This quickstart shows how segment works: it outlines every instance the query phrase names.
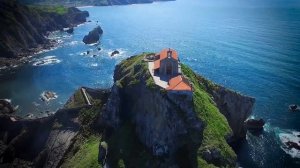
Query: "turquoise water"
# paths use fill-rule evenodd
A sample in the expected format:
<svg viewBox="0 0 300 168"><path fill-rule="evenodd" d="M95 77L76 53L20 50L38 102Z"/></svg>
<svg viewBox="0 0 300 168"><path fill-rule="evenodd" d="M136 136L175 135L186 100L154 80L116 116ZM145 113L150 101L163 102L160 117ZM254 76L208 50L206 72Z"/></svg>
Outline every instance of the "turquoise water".
<svg viewBox="0 0 300 168"><path fill-rule="evenodd" d="M62 106L75 90L81 86L104 88L112 86L113 82L113 71L116 64L126 57L146 51L158 52L163 48L170 47L177 50L182 62L190 66L198 73L217 83L242 93L256 98L256 102L253 116L266 119L267 123L265 130L262 134L255 136L249 133L245 142L241 142L236 148L239 162L242 167L299 167L299 159L292 158L280 149L280 144L277 133L287 131L300 131L300 113L289 113L286 107L292 103L300 104L300 81L299 77L300 67L300 8L287 7L283 8L277 7L214 7L202 5L203 1L189 0L177 0L179 1L149 4L122 6L100 7L87 7L82 9L90 11L90 22L75 28L74 36L57 32L51 36L61 41L59 48L38 55L32 58L31 62L10 72L6 71L0 72L0 92L1 98L10 98L16 104L20 105L19 115L26 115L29 111L37 116L43 116L46 110L53 111ZM100 46L102 49L99 53L96 46L85 46L81 41L83 36L96 26L98 20L104 31ZM39 100L40 94L45 90L50 90L58 93L58 99L54 100L47 104ZM49 57L59 62L42 66L33 66L35 62ZM112 58L108 55L115 49L122 51L120 55ZM92 50L96 57L88 56L81 54L88 50Z"/></svg>

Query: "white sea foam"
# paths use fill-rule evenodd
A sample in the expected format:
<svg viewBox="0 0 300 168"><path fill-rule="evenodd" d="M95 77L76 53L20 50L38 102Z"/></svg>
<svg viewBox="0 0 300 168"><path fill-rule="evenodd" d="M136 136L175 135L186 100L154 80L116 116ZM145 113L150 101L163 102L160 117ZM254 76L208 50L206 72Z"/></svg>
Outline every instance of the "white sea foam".
<svg viewBox="0 0 300 168"><path fill-rule="evenodd" d="M116 58L125 57L127 52L126 49L121 48L115 49L120 52L118 53L120 54L116 54L113 56L110 55L116 50L110 50L112 49L107 50L107 55L112 58Z"/></svg>
<svg viewBox="0 0 300 168"><path fill-rule="evenodd" d="M48 65L57 64L61 62L61 60L57 59L56 56L48 56L44 57L40 59L35 60L35 62L31 65L36 66L41 66Z"/></svg>
<svg viewBox="0 0 300 168"><path fill-rule="evenodd" d="M2 66L1 68L0 66L0 70L6 69L7 67L6 66Z"/></svg>
<svg viewBox="0 0 300 168"><path fill-rule="evenodd" d="M83 24L79 24L75 27L78 27L84 25L86 23L81 23Z"/></svg>
<svg viewBox="0 0 300 168"><path fill-rule="evenodd" d="M98 42L94 43L88 44L88 46L93 46L98 45Z"/></svg>
<svg viewBox="0 0 300 168"><path fill-rule="evenodd" d="M77 41L72 41L68 43L66 44L68 45L73 46L76 45L77 45L81 42Z"/></svg>
<svg viewBox="0 0 300 168"><path fill-rule="evenodd" d="M85 8L96 7L94 6L81 6L77 7L78 9Z"/></svg>
<svg viewBox="0 0 300 168"><path fill-rule="evenodd" d="M287 130L281 130L279 134L278 135L281 142L281 148L284 152L288 154L293 158L300 158L300 150L296 149L297 148L289 147L287 144L287 142L291 142L299 146L300 146L300 132L293 131Z"/></svg>
<svg viewBox="0 0 300 168"><path fill-rule="evenodd" d="M93 63L92 62L91 67L97 67L98 65L98 63Z"/></svg>

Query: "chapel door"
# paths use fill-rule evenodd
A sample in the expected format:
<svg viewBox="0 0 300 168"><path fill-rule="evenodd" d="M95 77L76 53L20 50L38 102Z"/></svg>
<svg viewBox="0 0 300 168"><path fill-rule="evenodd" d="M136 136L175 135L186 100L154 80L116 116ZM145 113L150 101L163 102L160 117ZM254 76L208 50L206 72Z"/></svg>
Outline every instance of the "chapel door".
<svg viewBox="0 0 300 168"><path fill-rule="evenodd" d="M168 62L166 68L166 74L168 75L172 75L172 66L171 62Z"/></svg>

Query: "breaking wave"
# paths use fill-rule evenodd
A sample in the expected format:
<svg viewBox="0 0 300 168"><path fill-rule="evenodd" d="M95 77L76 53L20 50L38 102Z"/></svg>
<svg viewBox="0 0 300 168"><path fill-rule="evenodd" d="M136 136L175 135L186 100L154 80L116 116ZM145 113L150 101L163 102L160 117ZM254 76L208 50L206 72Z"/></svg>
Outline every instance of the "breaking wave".
<svg viewBox="0 0 300 168"><path fill-rule="evenodd" d="M281 144L281 148L285 153L289 155L293 158L300 158L300 132L289 130L280 130L280 133L279 131L278 136L280 140Z"/></svg>
<svg viewBox="0 0 300 168"><path fill-rule="evenodd" d="M39 59L38 59L31 65L36 66L41 66L48 65L57 64L61 62L61 60L57 59L56 56L46 56L46 57Z"/></svg>

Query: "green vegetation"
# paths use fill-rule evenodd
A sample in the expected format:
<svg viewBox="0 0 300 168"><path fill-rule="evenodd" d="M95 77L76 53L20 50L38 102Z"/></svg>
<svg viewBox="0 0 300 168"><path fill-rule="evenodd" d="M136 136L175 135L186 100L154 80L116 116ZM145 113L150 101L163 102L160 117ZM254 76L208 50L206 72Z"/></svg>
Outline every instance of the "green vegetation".
<svg viewBox="0 0 300 168"><path fill-rule="evenodd" d="M207 87L202 84L204 83L199 83L199 76L194 73L191 69L184 65L182 65L182 71L189 79L192 82L194 91L193 94L193 98L195 111L197 115L206 125L204 129L203 136L203 140L198 152L199 157L201 157L201 154L207 149L220 149L223 160L222 166L223 165L233 166L231 161L236 159L236 155L232 149L227 143L225 139L231 132L231 130L225 117L221 114L216 106L210 96L205 89ZM208 165L202 158L198 158L199 166L204 167L210 167L213 165Z"/></svg>
<svg viewBox="0 0 300 168"><path fill-rule="evenodd" d="M130 122L127 122L120 127L108 140L109 158L109 162L111 167L122 167L125 163L127 167L146 167L147 163L151 163L152 166L155 167L155 161L152 155L145 148L140 142L136 136L133 125L130 124Z"/></svg>
<svg viewBox="0 0 300 168"><path fill-rule="evenodd" d="M35 10L42 12L52 13L56 13L60 15L66 14L68 11L69 10L65 7L63 6L59 6L43 5L28 5L29 8Z"/></svg>
<svg viewBox="0 0 300 168"><path fill-rule="evenodd" d="M101 107L101 105L95 105L90 108L84 108L80 110L79 116L79 120L82 126L83 134L87 134L91 132L91 130L90 130L92 125L97 118L100 113Z"/></svg>
<svg viewBox="0 0 300 168"><path fill-rule="evenodd" d="M212 164L209 164L204 160L200 157L197 158L198 163L198 167L205 168L215 168L217 167Z"/></svg>
<svg viewBox="0 0 300 168"><path fill-rule="evenodd" d="M64 168L99 168L103 167L98 163L98 150L101 137L93 135L84 140L84 141L77 144L76 144L79 149L78 150L72 157L68 158L61 167Z"/></svg>
<svg viewBox="0 0 300 168"><path fill-rule="evenodd" d="M109 5L110 0L69 0L65 1L59 0L26 0L22 0L22 3L29 4L49 5L56 5L73 6L86 6L90 5L99 6L104 6Z"/></svg>
<svg viewBox="0 0 300 168"><path fill-rule="evenodd" d="M157 88L152 77L148 70L148 63L144 61L143 60L146 55L152 53L143 53L143 54L136 56L134 56L122 61L117 67L118 70L120 70L118 73L116 82L118 87L122 88L124 85L128 85L128 86L137 84L144 79L143 81L146 81L146 86L152 89L153 89Z"/></svg>
<svg viewBox="0 0 300 168"><path fill-rule="evenodd" d="M86 105L86 103L84 99L84 97L80 89L78 89L73 95L70 100L69 100L65 106L67 108L73 108L80 107L84 105Z"/></svg>
<svg viewBox="0 0 300 168"><path fill-rule="evenodd" d="M85 167L92 168L97 168L102 167L98 162L99 143L101 142L101 135L103 130L94 125L98 117L101 112L102 106L107 100L109 92L95 90L86 88L86 93L93 105L88 107L81 108L78 116L78 120L81 126L79 134L74 139L72 148L70 148L61 167L66 168L87 168ZM79 88L74 94L72 98L70 99L66 105L66 107L72 108L73 107L81 107L85 105L84 99L82 93ZM55 121L54 128L59 128L61 125Z"/></svg>

